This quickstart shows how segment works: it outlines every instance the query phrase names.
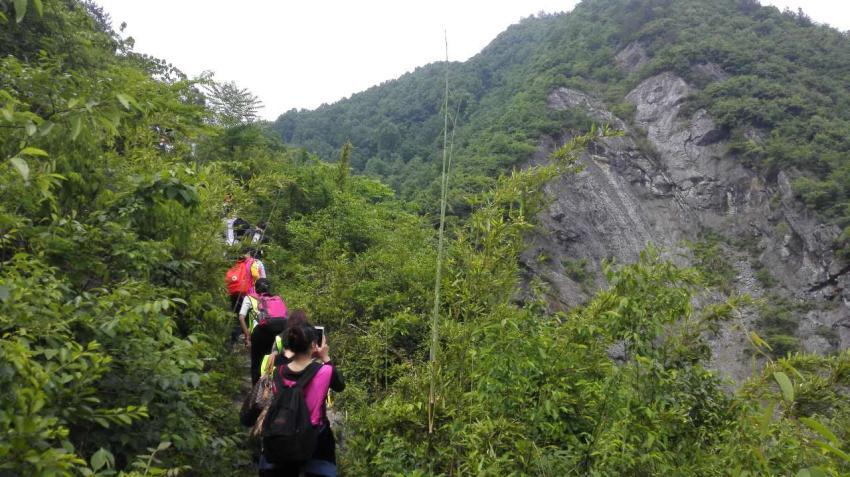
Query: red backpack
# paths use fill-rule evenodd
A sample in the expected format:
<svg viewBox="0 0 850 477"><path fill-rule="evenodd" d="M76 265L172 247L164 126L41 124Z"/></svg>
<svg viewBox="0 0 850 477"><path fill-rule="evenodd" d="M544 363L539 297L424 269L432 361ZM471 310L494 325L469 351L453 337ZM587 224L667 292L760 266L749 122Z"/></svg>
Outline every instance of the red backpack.
<svg viewBox="0 0 850 477"><path fill-rule="evenodd" d="M253 278L251 272L251 267L254 259L248 258L237 261L235 265L228 270L225 277L225 282L229 295L246 295L253 290Z"/></svg>

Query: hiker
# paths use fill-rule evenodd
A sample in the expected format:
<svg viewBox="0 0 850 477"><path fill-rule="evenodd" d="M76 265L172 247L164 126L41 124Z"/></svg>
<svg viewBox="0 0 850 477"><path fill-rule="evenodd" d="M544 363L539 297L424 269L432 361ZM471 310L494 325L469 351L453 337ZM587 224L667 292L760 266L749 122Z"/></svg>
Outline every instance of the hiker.
<svg viewBox="0 0 850 477"><path fill-rule="evenodd" d="M247 247L243 251L243 256L239 258L226 274L225 281L227 287L230 300L230 309L238 316L238 311L242 308L244 297L254 293L255 282L261 278L266 278L266 272L263 262L259 259L262 255L261 251L255 248ZM231 344L235 341L243 331L237 322L231 335Z"/></svg>
<svg viewBox="0 0 850 477"><path fill-rule="evenodd" d="M231 246L235 245L243 240L243 239L249 232L252 229L250 223L237 216L236 216L225 219L225 225L226 229L225 236L225 243Z"/></svg>
<svg viewBox="0 0 850 477"><path fill-rule="evenodd" d="M245 342L250 351L251 361L251 371L252 385L259 380L261 363L265 354L271 349L277 335L285 330L287 315L286 305L280 296L271 294L269 281L265 278L259 278L255 285L255 293L247 295L243 301L238 317L240 326L245 337ZM246 322L246 317L251 314L250 329Z"/></svg>
<svg viewBox="0 0 850 477"><path fill-rule="evenodd" d="M296 309L289 314L284 332L276 336L269 354L264 356L261 366L261 376L270 373L275 369L290 362L293 355L293 351L285 349L283 342L286 332L289 327L309 324L306 312L301 309Z"/></svg>
<svg viewBox="0 0 850 477"><path fill-rule="evenodd" d="M285 395L285 389L291 389L300 384L309 415L309 420L316 434L313 452L302 460L295 461L282 459L273 451L269 437L274 435L274 414L270 411L271 424L264 426L264 451L260 458L260 477L298 477L302 472L307 476L336 477L335 441L327 414L325 404L330 389L340 393L345 387L340 371L331 363L327 338L323 335L322 344L317 343L317 334L314 328L306 322L306 314L293 312L293 326L288 326L283 339L284 349L291 354L289 358L284 358L288 363L275 367L274 390L276 398ZM273 407L282 403L272 402ZM305 380L299 383L300 377Z"/></svg>
<svg viewBox="0 0 850 477"><path fill-rule="evenodd" d="M268 240L265 235L267 225L265 221L260 221L257 225L253 230L251 241L252 245L257 245L268 242Z"/></svg>

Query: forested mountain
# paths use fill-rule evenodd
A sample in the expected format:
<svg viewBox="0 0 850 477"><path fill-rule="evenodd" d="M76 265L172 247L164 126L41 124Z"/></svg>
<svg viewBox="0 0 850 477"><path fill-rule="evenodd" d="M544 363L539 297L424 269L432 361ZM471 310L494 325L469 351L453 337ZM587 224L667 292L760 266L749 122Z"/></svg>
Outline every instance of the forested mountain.
<svg viewBox="0 0 850 477"><path fill-rule="evenodd" d="M264 261L273 289L327 331L334 363L346 376L346 391L333 396L341 476L537 475L840 476L850 473L850 350L803 353L814 335L843 342L840 230L847 183L839 177L844 163L847 38L837 32L808 24L805 18L737 1L585 1L571 14L529 19L511 28L475 59L452 66L450 110L458 113L452 204L441 277L436 272L438 240L430 213L439 198L436 179L443 65L433 65L315 112L288 113L272 126L251 121L256 98L236 85L217 85L210 77L191 79L165 61L138 54L95 3L78 0L0 1L0 476L256 476L252 444L237 423L249 357L229 340L234 321L221 278L243 247L224 244L225 205L251 224L268 221ZM748 372L735 383L711 369L724 354L745 363ZM354 170L377 173L399 189L349 170L347 138L354 142ZM738 343L736 356L716 343ZM806 338L788 324L816 331Z"/></svg>
<svg viewBox="0 0 850 477"><path fill-rule="evenodd" d="M771 173L793 167L806 173L794 185L806 203L842 227L848 226L850 198L847 153L850 147L850 94L847 87L850 70L850 42L847 34L813 23L801 12L781 12L773 7L763 7L755 0L584 0L569 14L530 17L507 29L477 55L465 62L450 64L451 112L459 111L456 150L462 172L457 187L476 189L480 181L528 161L543 135L557 135L567 128L586 128L589 119L579 107L562 112L547 107L547 97L557 87L571 87L599 97L616 115L631 121L635 106L626 100L626 94L645 79L662 72L674 72L695 88L686 99L688 109L707 108L731 141L732 153L743 163ZM288 111L273 123L285 142L303 146L332 161L342 143L350 139L355 146L352 163L356 170L383 177L405 197L416 197L423 187L436 181L436 148L442 125L439 107L446 65L432 64L331 105L324 105L314 111ZM633 57L617 59L629 46L640 45ZM618 67L623 61L632 62L629 68ZM725 80L715 82L717 73Z"/></svg>
<svg viewBox="0 0 850 477"><path fill-rule="evenodd" d="M726 293L743 293L766 300L744 322L760 330L780 355L800 348L824 353L850 346L850 285L846 258L850 252L850 47L849 35L814 23L802 12L780 11L751 0L585 0L570 13L527 18L505 31L480 53L464 63L432 64L316 111L287 111L273 125L286 142L306 147L331 161L342 142L352 140L354 169L387 180L403 197L418 203L423 211L434 211L442 124L439 98L447 67L451 86L450 114L456 114L455 157L451 210L462 217L469 211L468 194L492 184L495 177L544 155L572 133L586 131L591 123L607 123L626 132L625 139L595 149L582 175L547 186L553 205L541 216L545 230L525 252L526 284L542 278L552 290L550 304L557 308L580 303L605 282L601 266L604 259L634 260L648 243L659 245L709 272ZM740 345L719 362L735 375L748 374Z"/></svg>

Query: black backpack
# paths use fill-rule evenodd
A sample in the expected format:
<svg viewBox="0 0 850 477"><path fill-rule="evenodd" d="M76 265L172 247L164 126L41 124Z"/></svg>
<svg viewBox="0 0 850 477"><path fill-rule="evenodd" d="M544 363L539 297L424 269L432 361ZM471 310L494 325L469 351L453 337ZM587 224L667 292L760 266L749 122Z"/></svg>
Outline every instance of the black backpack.
<svg viewBox="0 0 850 477"><path fill-rule="evenodd" d="M282 463L296 461L304 461L310 459L315 451L319 429L312 425L310 414L304 396L303 388L318 372L322 365L314 361L306 367L301 376L293 387L284 386L282 372L276 373L275 379L278 393L270 407L263 426L262 441L264 452L267 460L273 463Z"/></svg>

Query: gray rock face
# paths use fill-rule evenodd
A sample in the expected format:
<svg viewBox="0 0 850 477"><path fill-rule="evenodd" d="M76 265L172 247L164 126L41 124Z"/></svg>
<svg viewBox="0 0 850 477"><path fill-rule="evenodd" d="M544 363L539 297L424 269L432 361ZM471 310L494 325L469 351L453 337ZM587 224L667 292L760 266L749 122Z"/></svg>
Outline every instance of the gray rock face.
<svg viewBox="0 0 850 477"><path fill-rule="evenodd" d="M735 290L759 298L780 296L808 304L797 333L805 350L822 353L850 347L850 267L835 258L830 247L840 230L821 223L795 199L791 186L795 171L785 171L770 179L742 166L729 152L724 133L704 109L685 115L681 104L693 90L683 79L666 72L643 81L625 97L637 107L633 127L613 115L601 102L584 92L563 88L552 91L548 105L555 109L580 108L597 121L625 131L624 137L605 139L594 145L582 159L583 172L554 180L545 188L553 201L541 215L542 231L532 238L522 260L530 276L542 278L552 286L551 304L555 308L572 306L586 300L594 289L605 285L598 266L603 259L613 258L621 262L633 262L651 242L661 247L670 258L685 264L690 251L683 241L698 239L703 232L715 232L727 239L723 245L725 257L736 271ZM739 381L751 373L746 331L753 328L756 318L751 312L726 326L713 341L713 366ZM776 284L767 291L753 265L762 263ZM535 160L542 161L559 145L552 139L544 139ZM617 61L632 68L641 61L626 61L640 56L639 51L622 51ZM723 80L722 69L704 65L716 80Z"/></svg>
<svg viewBox="0 0 850 477"><path fill-rule="evenodd" d="M704 63L694 66L694 72L696 75L701 76L709 82L717 81L721 81L728 79L729 75L718 65L714 63Z"/></svg>
<svg viewBox="0 0 850 477"><path fill-rule="evenodd" d="M622 71L629 73L637 71L649 62L648 54L643 46L639 43L632 43L617 54L615 58L615 62Z"/></svg>
<svg viewBox="0 0 850 477"><path fill-rule="evenodd" d="M602 103L587 95L581 92L567 88L558 88L549 95L548 99L550 108L557 110L562 110L578 108L584 111L594 120L609 124L613 127L621 129L625 127L625 123L608 111Z"/></svg>

